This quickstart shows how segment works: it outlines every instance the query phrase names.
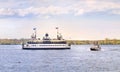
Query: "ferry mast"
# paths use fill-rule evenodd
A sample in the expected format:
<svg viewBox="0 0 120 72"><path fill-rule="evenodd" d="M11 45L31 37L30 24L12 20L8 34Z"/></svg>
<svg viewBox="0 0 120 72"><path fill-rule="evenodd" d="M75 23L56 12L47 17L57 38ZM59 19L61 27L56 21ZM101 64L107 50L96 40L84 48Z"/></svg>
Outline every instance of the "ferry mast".
<svg viewBox="0 0 120 72"><path fill-rule="evenodd" d="M35 40L37 36L36 32L36 28L32 29L34 30L35 38Z"/></svg>
<svg viewBox="0 0 120 72"><path fill-rule="evenodd" d="M31 37L34 41L37 37L36 32L37 34L36 29L37 28L33 28L33 32L34 31L32 35L31 36Z"/></svg>
<svg viewBox="0 0 120 72"><path fill-rule="evenodd" d="M59 29L60 28L56 27L57 35L57 40L59 36Z"/></svg>

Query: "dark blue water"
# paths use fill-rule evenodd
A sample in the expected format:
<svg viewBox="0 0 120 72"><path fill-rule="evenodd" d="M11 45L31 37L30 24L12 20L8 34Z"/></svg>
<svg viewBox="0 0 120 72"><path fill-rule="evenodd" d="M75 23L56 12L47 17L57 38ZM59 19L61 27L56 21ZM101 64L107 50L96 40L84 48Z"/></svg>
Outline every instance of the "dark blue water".
<svg viewBox="0 0 120 72"><path fill-rule="evenodd" d="M22 50L21 45L0 45L0 72L120 72L120 45L102 45L102 50L100 51L91 51L88 49L92 46L88 45L73 45L70 50Z"/></svg>

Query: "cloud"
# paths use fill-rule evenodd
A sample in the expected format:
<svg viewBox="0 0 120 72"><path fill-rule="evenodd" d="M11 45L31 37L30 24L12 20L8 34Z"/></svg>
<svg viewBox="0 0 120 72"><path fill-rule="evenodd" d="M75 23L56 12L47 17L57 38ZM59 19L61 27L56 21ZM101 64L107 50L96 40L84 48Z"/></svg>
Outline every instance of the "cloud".
<svg viewBox="0 0 120 72"><path fill-rule="evenodd" d="M14 10L10 9L6 9L2 8L0 10L0 15L11 15L9 16L14 15Z"/></svg>
<svg viewBox="0 0 120 72"><path fill-rule="evenodd" d="M44 16L45 20L46 19L50 18L50 16Z"/></svg>
<svg viewBox="0 0 120 72"><path fill-rule="evenodd" d="M76 4L73 5L73 8L75 12L75 15L79 15L87 13L91 13L90 12L92 13L93 12L106 12L107 14L107 11L112 11L118 9L120 9L120 3L112 2L101 0L103 1L93 0L86 0L86 2L80 2Z"/></svg>
<svg viewBox="0 0 120 72"><path fill-rule="evenodd" d="M16 8L0 8L0 16L13 16L15 15L23 17L27 15L31 15L31 14L36 16L36 15L40 16L38 15L47 15L45 16L54 15L68 14L72 14L76 16L82 15L88 13L98 12L102 12L116 14L120 15L120 0L119 2L115 2L111 0L109 1L105 0L99 1L101 0L86 0L82 1L84 0L79 1L75 0L74 2L71 0L70 1L74 3L66 3L66 6L65 4L63 0L62 0L60 4L59 2L59 5L50 5L44 6L44 3L43 5L43 6L36 6L32 5L34 6L31 5L33 4L25 5L29 7L19 8L20 7ZM25 3L24 0L20 1L22 2L17 2L17 4L21 4L21 6L23 2L24 4L29 1L27 0L25 0ZM48 0L47 0L37 0L37 2L45 2L43 3L48 2ZM31 0L29 3L30 3L33 1ZM16 2L11 2L14 3ZM12 0L14 1L16 0ZM34 3L35 5L35 2Z"/></svg>
<svg viewBox="0 0 120 72"><path fill-rule="evenodd" d="M114 10L110 13L113 14L115 14L120 15L120 10Z"/></svg>
<svg viewBox="0 0 120 72"><path fill-rule="evenodd" d="M44 14L44 15L48 14L53 15L68 14L69 12L69 10L66 6L65 8L61 7L54 6L51 6L47 7L38 7L40 8L31 7L23 9L15 9L5 8L1 8L0 11L0 16L5 16L3 15L7 16L12 15L25 16L30 14L37 15Z"/></svg>

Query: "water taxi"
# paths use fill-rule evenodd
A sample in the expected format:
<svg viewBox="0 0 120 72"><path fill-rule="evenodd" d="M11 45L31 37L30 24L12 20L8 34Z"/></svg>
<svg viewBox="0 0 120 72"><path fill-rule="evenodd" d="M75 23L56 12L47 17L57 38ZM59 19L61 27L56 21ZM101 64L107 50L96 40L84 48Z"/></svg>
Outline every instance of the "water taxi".
<svg viewBox="0 0 120 72"><path fill-rule="evenodd" d="M95 44L89 49L92 51L100 51L101 49L101 48L97 41L93 43Z"/></svg>

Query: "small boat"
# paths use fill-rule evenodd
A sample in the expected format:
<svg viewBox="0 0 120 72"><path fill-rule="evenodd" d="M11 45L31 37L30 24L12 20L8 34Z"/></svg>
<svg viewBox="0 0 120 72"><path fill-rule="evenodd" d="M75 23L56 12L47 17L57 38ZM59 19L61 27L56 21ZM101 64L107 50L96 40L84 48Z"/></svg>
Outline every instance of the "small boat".
<svg viewBox="0 0 120 72"><path fill-rule="evenodd" d="M102 48L98 45L95 45L89 49L92 51L100 51L101 49Z"/></svg>
<svg viewBox="0 0 120 72"><path fill-rule="evenodd" d="M34 29L35 31L33 35L32 35L30 40L27 42L22 44L22 49L27 49L28 50L29 49L36 50L40 49L38 50L49 50L47 49L52 50L65 49L70 49L70 45L68 44L66 40L63 39L61 33L58 32L58 30L57 31L57 38L56 39L52 39L50 38L48 33L46 33L42 40L36 38L36 29ZM57 28L55 29L58 29L59 28Z"/></svg>
<svg viewBox="0 0 120 72"><path fill-rule="evenodd" d="M100 44L99 46L98 42L94 42L94 45L89 49L92 51L100 51L101 49Z"/></svg>

